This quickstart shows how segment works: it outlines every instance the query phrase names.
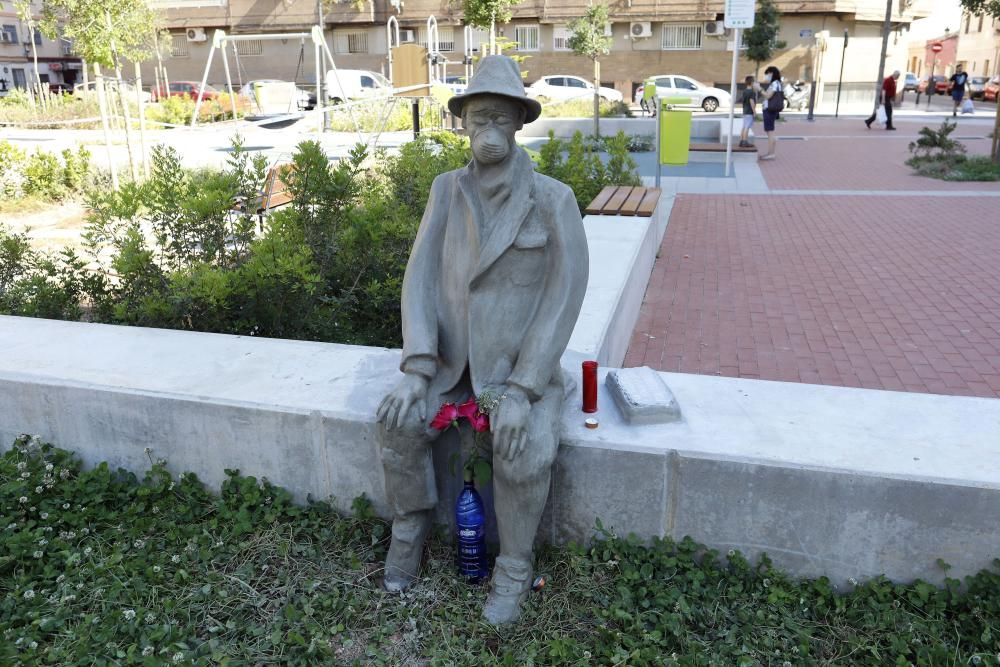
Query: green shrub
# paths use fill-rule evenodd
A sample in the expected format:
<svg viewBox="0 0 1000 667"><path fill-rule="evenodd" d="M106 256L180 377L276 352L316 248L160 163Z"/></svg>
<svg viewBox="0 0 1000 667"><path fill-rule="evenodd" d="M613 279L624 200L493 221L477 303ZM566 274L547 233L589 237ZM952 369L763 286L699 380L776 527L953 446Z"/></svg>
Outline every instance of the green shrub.
<svg viewBox="0 0 1000 667"><path fill-rule="evenodd" d="M57 201L79 194L92 185L93 177L89 150L80 146L75 153L67 148L62 153L62 163L57 156L39 149L30 156L6 141L0 141L0 192L5 200L11 202L26 196L52 201Z"/></svg>
<svg viewBox="0 0 1000 667"><path fill-rule="evenodd" d="M0 140L0 196L6 200L14 200L23 196L25 183L24 170L27 160L27 153L5 140Z"/></svg>
<svg viewBox="0 0 1000 667"><path fill-rule="evenodd" d="M538 100L542 105L542 117L555 118L593 118L593 99L589 97L584 99L576 99L565 101L553 101L539 96ZM628 105L623 101L612 102L602 98L599 105L600 117L632 117L632 113Z"/></svg>
<svg viewBox="0 0 1000 667"><path fill-rule="evenodd" d="M604 139L603 144L608 152L608 160L606 165L591 141L587 141L580 132L576 132L569 142L557 139L550 130L549 141L540 147L537 167L538 171L565 183L574 191L581 213L606 185L624 185L635 186L643 184L636 171L637 166L634 159L628 154L629 139L624 132Z"/></svg>
<svg viewBox="0 0 1000 667"><path fill-rule="evenodd" d="M1000 166L986 156L977 156L967 157L965 145L949 137L956 128L958 123L945 120L937 131L927 127L921 128L917 140L908 144L911 156L906 162L919 175L951 181L1000 181Z"/></svg>
<svg viewBox="0 0 1000 667"><path fill-rule="evenodd" d="M24 194L57 200L62 199L66 193L63 176L63 169L57 157L53 154L38 150L28 158L28 162L24 169Z"/></svg>

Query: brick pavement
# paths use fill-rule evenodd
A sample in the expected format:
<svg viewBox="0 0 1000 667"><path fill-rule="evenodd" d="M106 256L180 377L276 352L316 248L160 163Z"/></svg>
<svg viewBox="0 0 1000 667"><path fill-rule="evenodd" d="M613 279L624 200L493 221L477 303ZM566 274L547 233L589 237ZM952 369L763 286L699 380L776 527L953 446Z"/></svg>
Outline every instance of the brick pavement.
<svg viewBox="0 0 1000 667"><path fill-rule="evenodd" d="M946 394L1000 397L1000 226L997 214L1000 199L991 197L945 198L937 197L678 195L624 365L648 365L659 370Z"/></svg>
<svg viewBox="0 0 1000 667"><path fill-rule="evenodd" d="M779 137L804 137L804 140L779 140L777 148L777 160L760 163L760 168L770 189L847 190L906 190L999 191L999 183L951 182L916 176L904 163L909 156L908 144L915 139L920 128L926 125L939 126L938 122L899 120L897 132L888 132L883 129L866 130L862 121L855 118L819 119L814 124L798 119L779 124L776 129ZM992 128L983 125L960 122L952 137L985 137ZM981 138L964 141L969 155L989 154L991 141ZM757 140L759 147L767 140L761 135Z"/></svg>

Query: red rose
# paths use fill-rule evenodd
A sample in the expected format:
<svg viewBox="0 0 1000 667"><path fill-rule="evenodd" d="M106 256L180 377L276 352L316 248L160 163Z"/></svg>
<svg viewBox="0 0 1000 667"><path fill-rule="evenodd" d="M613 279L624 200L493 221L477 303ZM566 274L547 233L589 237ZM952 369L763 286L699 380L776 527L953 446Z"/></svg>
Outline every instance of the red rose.
<svg viewBox="0 0 1000 667"><path fill-rule="evenodd" d="M453 425L457 425L457 419L461 416L458 409L454 403L444 403L441 407L431 422L431 427L439 430L443 430Z"/></svg>
<svg viewBox="0 0 1000 667"><path fill-rule="evenodd" d="M469 420L473 428L477 432L487 432L490 428L489 416L486 413L478 412L472 417Z"/></svg>

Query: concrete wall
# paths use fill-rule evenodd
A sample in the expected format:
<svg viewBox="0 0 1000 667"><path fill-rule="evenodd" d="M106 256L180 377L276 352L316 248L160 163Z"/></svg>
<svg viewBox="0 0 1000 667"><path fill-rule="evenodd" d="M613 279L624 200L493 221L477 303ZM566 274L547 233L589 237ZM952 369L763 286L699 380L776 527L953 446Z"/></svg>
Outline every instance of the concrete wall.
<svg viewBox="0 0 1000 667"><path fill-rule="evenodd" d="M950 575L960 577L987 566L1000 549L1000 400L926 395L679 374L662 374L683 411L680 423L635 427L626 423L603 390L599 400L600 429L585 429L578 391L567 397L563 414L564 436L539 537L556 542L589 540L597 518L622 535L691 537L720 550L739 549L752 556L766 552L793 574L830 577L837 583L883 574L900 581L920 577L940 582L939 557L953 565ZM79 453L87 464L106 461L138 472L148 468L147 446L175 472L191 470L213 488L222 484L225 468L236 468L290 489L298 499L333 497L335 507L348 511L352 499L364 492L381 514L387 512L375 441L374 407L398 377L398 350L5 317L0 317L0 445L6 449L18 433L32 433ZM632 326L666 220L610 217L587 219L593 275L581 319L562 365L576 377L584 358L616 363ZM435 450L441 498L455 498L458 480L447 472L452 438ZM439 508L439 519L450 517L449 500Z"/></svg>

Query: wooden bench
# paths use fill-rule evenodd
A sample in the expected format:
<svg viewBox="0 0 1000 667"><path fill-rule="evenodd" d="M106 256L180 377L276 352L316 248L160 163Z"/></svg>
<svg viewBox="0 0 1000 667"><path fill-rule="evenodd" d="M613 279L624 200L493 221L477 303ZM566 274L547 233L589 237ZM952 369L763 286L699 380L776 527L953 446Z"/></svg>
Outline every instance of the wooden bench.
<svg viewBox="0 0 1000 667"><path fill-rule="evenodd" d="M726 145L723 141L718 143L692 143L689 147L689 151L696 152L726 152ZM753 152L757 152L756 146L744 147L738 146L738 142L734 141L731 151L735 153L740 152L744 153Z"/></svg>
<svg viewBox="0 0 1000 667"><path fill-rule="evenodd" d="M592 215L615 215L651 217L657 205L661 192L660 188L650 188L639 186L606 186L586 208L585 213Z"/></svg>
<svg viewBox="0 0 1000 667"><path fill-rule="evenodd" d="M261 223L265 214L275 209L288 204L294 200L294 196L290 190L286 180L293 167L288 163L275 165L269 169L265 179L264 188L248 207L241 201L234 203L232 210L240 212L251 212L261 217Z"/></svg>

